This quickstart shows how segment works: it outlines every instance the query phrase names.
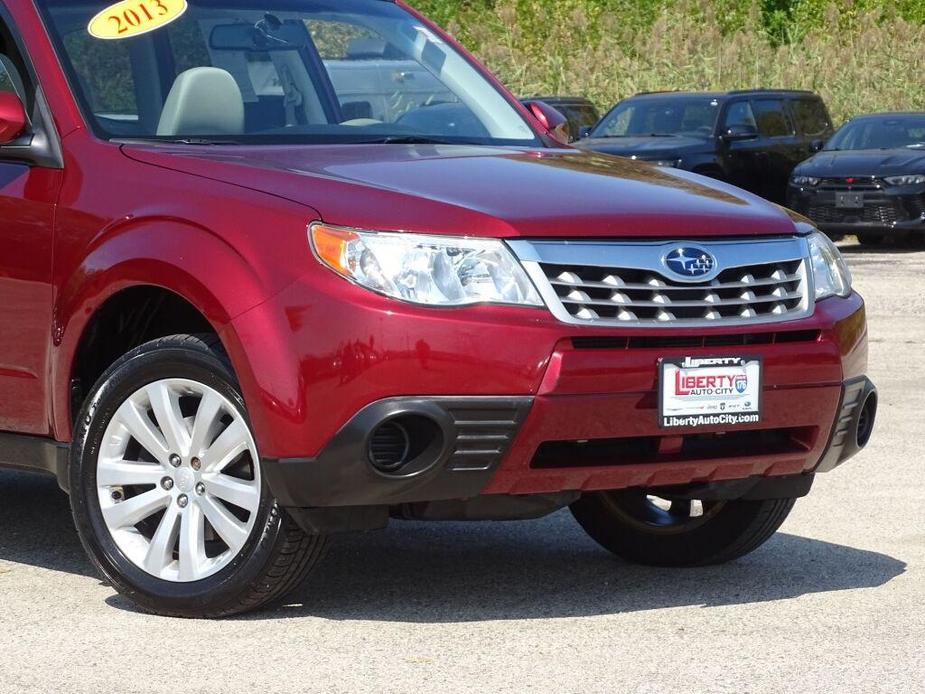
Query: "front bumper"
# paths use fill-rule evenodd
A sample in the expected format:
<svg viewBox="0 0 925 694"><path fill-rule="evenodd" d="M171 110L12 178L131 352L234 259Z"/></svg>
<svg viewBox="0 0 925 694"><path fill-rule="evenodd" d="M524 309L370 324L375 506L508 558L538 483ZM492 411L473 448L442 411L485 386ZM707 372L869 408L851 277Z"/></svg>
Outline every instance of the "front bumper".
<svg viewBox="0 0 925 694"><path fill-rule="evenodd" d="M876 411L876 389L865 376L838 386L765 393L766 415L776 426L723 432L678 432L615 437L612 422L636 421L642 430L650 414L638 396L608 396L512 398L395 398L374 403L356 415L318 456L305 459L263 460L264 475L281 505L292 508L373 507L478 497L484 495L537 495L641 487L650 488L762 478L792 478L830 471L854 455L866 444ZM419 465L412 465L398 474L385 474L375 469L367 454L370 435L383 422L410 413L432 417L440 424L440 445ZM820 420L819 412L835 421Z"/></svg>
<svg viewBox="0 0 925 694"><path fill-rule="evenodd" d="M856 295L819 301L812 316L784 323L694 330L615 329L565 325L540 310L497 307L436 311L402 305L346 284L331 275L338 301L327 304L321 291L313 291L308 307L304 285L293 287L262 308L235 321L235 334L227 337L263 453L265 474L272 490L284 506L326 508L386 506L488 495L533 495L642 486L654 487L759 477L789 477L828 469L854 452L837 448L841 406L850 385L865 378L867 354L864 302ZM664 357L744 354L760 355L764 364L763 421L722 434L721 429L664 431L657 426L656 365ZM437 455L408 475L381 473L370 465L365 444L374 425L384 419L420 409L437 421L443 438ZM264 359L259 369L239 369L243 353Z"/></svg>
<svg viewBox="0 0 925 694"><path fill-rule="evenodd" d="M855 233L911 230L925 232L925 191L917 189L909 190L882 188L861 191L863 195L863 208L840 208L836 206L836 193L846 191L823 188L802 188L789 185L787 206L812 220L821 230L831 233Z"/></svg>

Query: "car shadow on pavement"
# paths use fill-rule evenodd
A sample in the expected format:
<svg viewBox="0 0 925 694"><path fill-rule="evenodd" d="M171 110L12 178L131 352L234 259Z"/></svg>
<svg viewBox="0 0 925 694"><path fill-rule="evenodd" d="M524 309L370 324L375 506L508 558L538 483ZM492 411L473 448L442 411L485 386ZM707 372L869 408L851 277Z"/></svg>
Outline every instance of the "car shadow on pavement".
<svg viewBox="0 0 925 694"><path fill-rule="evenodd" d="M588 616L693 605L714 606L767 602L816 593L881 586L905 571L906 563L881 553L780 533L750 556L725 565L684 570L641 567L619 561L589 539L565 510L538 521L499 523L438 523L394 522L386 531L337 537L315 574L281 606L237 618L247 620L316 617L325 619L433 623ZM0 471L0 560L99 579L86 557L73 528L67 498L50 478ZM115 594L105 601L114 608L135 611L131 602Z"/></svg>
<svg viewBox="0 0 925 694"><path fill-rule="evenodd" d="M86 556L74 527L67 495L60 490L52 477L34 474L0 471L0 560L95 578L100 578Z"/></svg>
<svg viewBox="0 0 925 694"><path fill-rule="evenodd" d="M839 244L839 249L843 254L851 256L876 255L880 255L887 257L898 255L921 253L925 252L925 245L918 239L912 240L897 240L893 242L875 245L847 244Z"/></svg>
<svg viewBox="0 0 925 694"><path fill-rule="evenodd" d="M287 606L241 618L268 619L309 615L327 619L430 623L590 616L695 605L707 607L783 600L807 594L881 586L905 571L906 563L883 554L781 533L751 555L726 565L689 569L667 569L636 566L618 560L587 537L567 510L538 521L514 523L395 523L384 533L345 537L333 545L325 561L303 587L290 596Z"/></svg>

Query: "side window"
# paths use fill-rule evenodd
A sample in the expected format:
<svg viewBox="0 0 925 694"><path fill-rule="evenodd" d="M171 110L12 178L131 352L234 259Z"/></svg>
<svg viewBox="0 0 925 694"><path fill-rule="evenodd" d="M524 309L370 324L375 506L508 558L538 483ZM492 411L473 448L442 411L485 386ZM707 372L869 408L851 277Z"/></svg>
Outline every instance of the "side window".
<svg viewBox="0 0 925 694"><path fill-rule="evenodd" d="M823 135L830 127L829 119L823 103L817 99L801 98L792 100L792 110L799 132L809 136Z"/></svg>
<svg viewBox="0 0 925 694"><path fill-rule="evenodd" d="M729 128L746 127L757 128L757 123L749 101L740 101L730 104L725 117L724 130Z"/></svg>
<svg viewBox="0 0 925 694"><path fill-rule="evenodd" d="M766 137L778 137L792 135L794 131L793 126L785 109L785 102L780 99L761 99L752 101L752 106L758 127L759 132Z"/></svg>
<svg viewBox="0 0 925 694"><path fill-rule="evenodd" d="M26 107L26 111L30 113L34 94L34 85L32 85L24 63L12 35L2 19L0 19L0 91L12 92L18 95Z"/></svg>
<svg viewBox="0 0 925 694"><path fill-rule="evenodd" d="M0 58L0 92L10 92L16 94L22 99L22 95L20 89L15 86L13 80L8 70L6 61Z"/></svg>

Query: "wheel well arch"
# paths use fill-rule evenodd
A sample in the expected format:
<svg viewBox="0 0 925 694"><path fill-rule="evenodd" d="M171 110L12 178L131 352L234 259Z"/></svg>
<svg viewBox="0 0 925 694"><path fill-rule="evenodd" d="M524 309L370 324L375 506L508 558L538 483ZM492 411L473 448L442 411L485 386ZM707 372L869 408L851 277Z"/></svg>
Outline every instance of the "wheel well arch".
<svg viewBox="0 0 925 694"><path fill-rule="evenodd" d="M209 334L218 336L218 332L201 311L184 297L170 290L154 285L135 285L123 289L110 296L95 310L81 333L69 369L69 422L73 424L83 404L97 381L114 362L131 350L151 340L175 334Z"/></svg>

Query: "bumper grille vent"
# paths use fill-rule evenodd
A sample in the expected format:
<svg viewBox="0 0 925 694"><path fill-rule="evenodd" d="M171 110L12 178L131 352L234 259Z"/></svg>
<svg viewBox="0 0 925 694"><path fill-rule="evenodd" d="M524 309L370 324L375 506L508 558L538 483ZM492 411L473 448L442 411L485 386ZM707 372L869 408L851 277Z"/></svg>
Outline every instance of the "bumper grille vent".
<svg viewBox="0 0 925 694"><path fill-rule="evenodd" d="M893 204L880 204L870 204L858 209L842 209L832 206L815 204L809 207L807 216L814 221L821 224L834 223L863 223L891 225L907 215L900 213Z"/></svg>

